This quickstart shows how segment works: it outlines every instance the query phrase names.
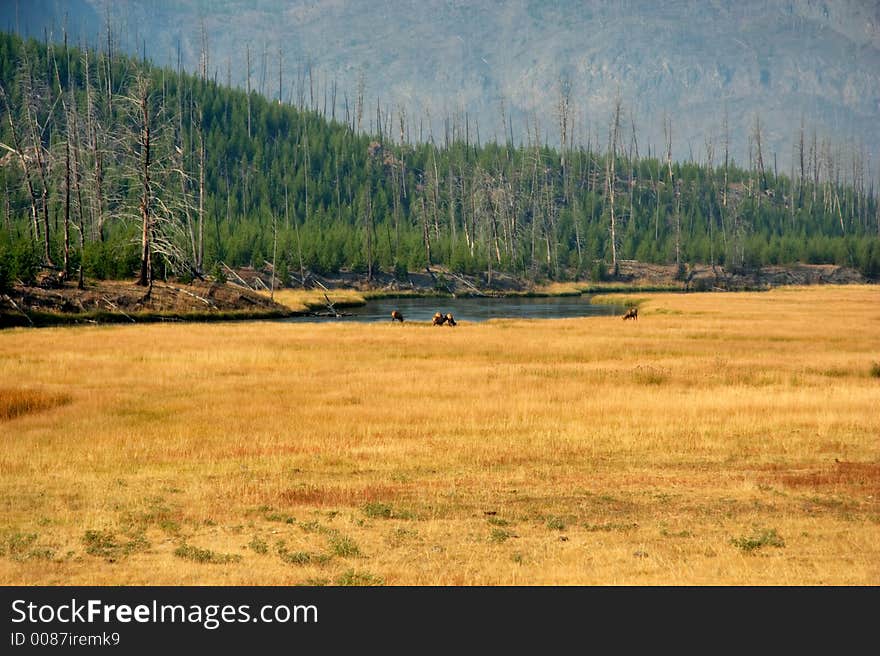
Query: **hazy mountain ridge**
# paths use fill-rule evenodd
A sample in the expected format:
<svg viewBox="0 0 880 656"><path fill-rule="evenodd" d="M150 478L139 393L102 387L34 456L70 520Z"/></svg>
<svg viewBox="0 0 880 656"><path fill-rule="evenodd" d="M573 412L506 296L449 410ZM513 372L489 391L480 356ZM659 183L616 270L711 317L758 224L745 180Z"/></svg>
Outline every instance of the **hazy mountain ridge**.
<svg viewBox="0 0 880 656"><path fill-rule="evenodd" d="M546 141L558 141L556 110L561 76L571 83L576 136L581 139L606 140L611 105L618 92L635 121L640 148L663 148L663 115L673 119L673 151L678 158L704 158L707 139L720 154L726 109L733 156L745 163L756 114L760 117L768 160L777 152L780 167L787 167L802 115L808 128L842 143L861 143L876 164L880 153L880 4L871 2L806 0L768 1L575 2L398 0L379 4L338 0L228 0L224 2L119 0L108 6L105 0L41 1L3 4L3 20L11 25L17 6L21 31L42 34L42 26L59 31L67 13L71 34L96 43L109 12L122 48L140 51L146 42L147 54L159 65L175 65L179 41L184 66L195 71L200 58L202 20L207 30L211 73L224 82L229 67L233 84L245 84L245 47L251 47L251 85L270 96L278 95L278 49L283 49L285 100L297 100L295 86L307 84L304 71L311 63L317 87L315 103L321 105L325 86L338 82L337 106L340 116L346 94L351 108L361 75L365 83L364 128L374 119L377 96L384 110L405 110L414 134L422 118L427 139L429 115L437 139L447 116L478 121L481 139L503 138L502 100L516 140L525 139L526 124L537 117Z"/></svg>

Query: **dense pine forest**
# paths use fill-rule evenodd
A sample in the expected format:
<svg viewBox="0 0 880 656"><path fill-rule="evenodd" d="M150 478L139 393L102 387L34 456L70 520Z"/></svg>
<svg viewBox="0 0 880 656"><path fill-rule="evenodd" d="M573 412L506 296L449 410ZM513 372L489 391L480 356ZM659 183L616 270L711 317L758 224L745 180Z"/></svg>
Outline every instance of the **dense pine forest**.
<svg viewBox="0 0 880 656"><path fill-rule="evenodd" d="M555 116L538 116L518 140L500 108L503 143L481 139L479 127L463 116L450 117L439 135L425 128L426 120L365 98L362 88L345 91L315 84L306 71L287 82L279 70L278 85L295 84L292 105L271 101L253 91L230 88L208 77L155 66L117 53L76 48L0 34L0 287L31 281L46 267L65 279L103 278L136 279L147 286L153 277L222 275L223 267L275 263L279 276L295 283L309 272L359 271L369 277L380 270L399 274L437 264L462 273L502 271L533 280L612 277L621 259L686 265L698 262L745 270L768 264L831 263L856 267L867 276L880 276L880 209L869 162L857 145L832 144L794 119L790 170L777 170L775 153L764 152L760 116L755 116L748 162L734 163L723 134L686 162L671 161L672 141L688 127L666 120L666 144L643 144L622 100L608 117L594 117L590 132L572 124L572 94L560 83L558 110Z"/></svg>

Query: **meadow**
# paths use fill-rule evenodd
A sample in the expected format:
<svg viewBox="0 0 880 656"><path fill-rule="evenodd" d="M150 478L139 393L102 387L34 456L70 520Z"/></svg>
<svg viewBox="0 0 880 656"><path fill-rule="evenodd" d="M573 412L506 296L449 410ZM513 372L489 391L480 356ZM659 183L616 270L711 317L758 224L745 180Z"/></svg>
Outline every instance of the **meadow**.
<svg viewBox="0 0 880 656"><path fill-rule="evenodd" d="M350 324L281 322L177 323L4 330L0 336L0 584L337 585L876 585L880 584L880 287L825 286L750 293L638 294L639 320L610 317L540 321L498 320L449 328L413 323Z"/></svg>

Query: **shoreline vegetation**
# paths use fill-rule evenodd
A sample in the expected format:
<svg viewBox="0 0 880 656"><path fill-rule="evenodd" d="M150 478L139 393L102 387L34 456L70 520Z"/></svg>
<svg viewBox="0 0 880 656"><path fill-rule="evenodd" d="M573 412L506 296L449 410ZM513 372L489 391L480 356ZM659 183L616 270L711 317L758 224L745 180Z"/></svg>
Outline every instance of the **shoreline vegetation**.
<svg viewBox="0 0 880 656"><path fill-rule="evenodd" d="M335 276L307 275L306 286L272 289L272 270L239 269L235 274L237 281L155 281L149 291L125 281L89 281L81 291L74 282L59 285L50 275L42 276L43 284L15 285L0 297L0 328L86 324L231 321L273 319L302 316L334 318L337 313L376 299L414 297L540 297L594 295L592 303L620 303L619 295L659 292L764 291L781 286L821 284L861 284L870 282L855 270L829 265L802 265L798 267L766 267L746 275L729 275L719 267L693 266L680 273L674 267L627 262L616 280L530 283L507 275L463 276L436 267L424 273L410 272L403 281L391 275L376 274L371 282L361 275L342 272Z"/></svg>

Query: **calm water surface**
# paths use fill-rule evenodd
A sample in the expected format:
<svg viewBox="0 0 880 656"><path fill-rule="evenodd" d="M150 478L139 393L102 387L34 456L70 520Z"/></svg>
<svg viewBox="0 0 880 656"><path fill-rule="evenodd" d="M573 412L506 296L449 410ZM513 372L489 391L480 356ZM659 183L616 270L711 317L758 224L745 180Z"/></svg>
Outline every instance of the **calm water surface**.
<svg viewBox="0 0 880 656"><path fill-rule="evenodd" d="M340 310L346 315L338 319L321 317L299 317L288 320L298 322L311 321L390 322L391 311L398 310L403 314L405 321L427 322L431 320L435 312L452 313L457 321L478 322L496 318L541 319L618 315L626 311L622 305L590 305L590 296L569 296L571 297L489 298L389 298L368 301L365 306Z"/></svg>

